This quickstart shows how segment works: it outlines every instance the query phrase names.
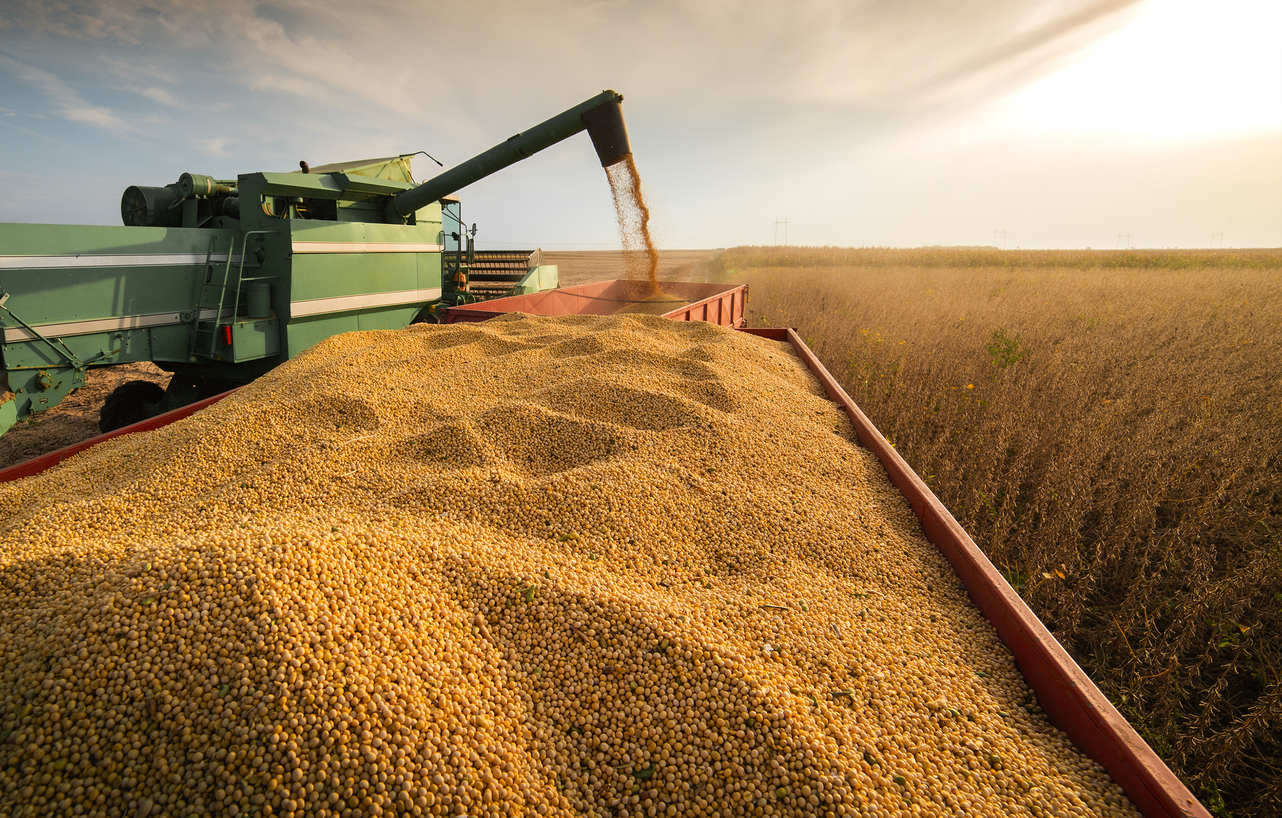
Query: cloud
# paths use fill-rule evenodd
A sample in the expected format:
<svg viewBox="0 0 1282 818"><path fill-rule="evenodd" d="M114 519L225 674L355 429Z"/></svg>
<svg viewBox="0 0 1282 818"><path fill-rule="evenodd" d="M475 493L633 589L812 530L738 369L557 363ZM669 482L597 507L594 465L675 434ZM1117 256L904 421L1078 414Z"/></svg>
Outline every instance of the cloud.
<svg viewBox="0 0 1282 818"><path fill-rule="evenodd" d="M929 233L977 210L966 204L1003 164L1009 144L1042 146L1046 131L1061 134L1091 115L1111 123L1126 116L1163 124L1146 112L1188 98L1182 118L1209 108L1171 80L1171 68L1141 49L1107 64L1106 86L1080 80L1076 109L1043 90L1045 129L1015 128L1038 87L1069 84L1072 73L1110 50L1167 5L1137 0L801 0L771 3L726 0L472 0L465 19L440 0L318 0L59 0L41 4L0 0L0 82L35 87L50 105L4 103L45 112L88 157L93 136L65 126L65 118L133 129L134 142L110 160L182 172L196 158L214 175L294 166L299 157L322 162L423 148L452 164L609 86L623 93L629 125L657 204L656 222L720 244L734 239L736 229L792 215L795 229L836 242L866 219L859 241L954 242L963 237ZM465 195L496 237L562 235L586 243L612 237L608 200L597 214L600 176L583 137L470 188ZM1210 57L1204 38L1166 37L1193 78ZM1037 191L1056 171L1029 161L1008 189ZM921 221L921 234L890 224L911 221L915 200L937 196L937 219ZM1080 172L1070 139L1060 158L1067 192ZM979 221L999 219L999 201L991 195ZM900 204L883 218L874 204L897 194ZM1131 94L1115 91L1113 73L1132 77ZM33 123L0 111L0 124Z"/></svg>
<svg viewBox="0 0 1282 818"><path fill-rule="evenodd" d="M590 0L476 0L461 27L445 30L440 23L456 8L450 3L370 0L357 8L345 0L228 0L210 5L173 0L78 0L52 8L27 0L14 25L79 37L115 38L206 60L251 89L324 102L380 107L413 120L434 120L465 131L484 100L511 100L510 87L535 77L549 98L562 88L598 89L604 84L669 105L818 104L906 110L976 100L1017 89L1065 62L1097 37L1120 26L1140 0L916 0L806 0L790 3L762 3L745 0L653 0L643 3ZM528 101L541 111L545 103L536 97Z"/></svg>
<svg viewBox="0 0 1282 818"><path fill-rule="evenodd" d="M20 116L35 119L43 119L45 118L43 114L21 111L4 107L0 107L0 113L7 117Z"/></svg>
<svg viewBox="0 0 1282 818"><path fill-rule="evenodd" d="M533 71L555 86L593 76L675 102L709 97L716 104L818 104L910 109L978 98L1018 87L1071 58L1094 39L1126 22L1139 0L920 0L911 4L881 0L806 0L787 4L697 0L655 0L645 3L586 3L575 0L548 0L536 5L480 0L472 17L479 22L471 32L433 44L434 62L467 64L483 53L485 69L469 74L469 81L498 85L508 76ZM369 14L370 25L351 19L341 36L354 41L381 39L393 55L415 54L412 39L430 35L432 19L422 12L407 14L395 33L374 25L383 15ZM319 43L329 39L324 15L311 20L309 34Z"/></svg>
<svg viewBox="0 0 1282 818"><path fill-rule="evenodd" d="M115 115L109 108L91 105L77 92L56 75L46 70L25 64L4 55L0 55L0 67L41 91L50 105L66 120L89 123L119 133L130 131L129 126Z"/></svg>
<svg viewBox="0 0 1282 818"><path fill-rule="evenodd" d="M165 89L156 87L142 88L135 87L130 89L135 93L159 103L169 106L176 106L177 102L171 93Z"/></svg>
<svg viewBox="0 0 1282 818"><path fill-rule="evenodd" d="M1064 64L1087 45L1119 27L1119 23L1131 20L1129 13L1139 5L1135 0L1098 0L1088 4L1081 4L1038 20L1034 17L1029 26L1013 26L982 49L956 55L956 62L934 76L925 78L923 86L961 86L970 81L987 77L1003 78L1006 85L1024 85L1033 77L1043 75Z"/></svg>
<svg viewBox="0 0 1282 818"><path fill-rule="evenodd" d="M7 119L0 122L0 124L25 135L47 142L55 143L74 150L76 147L61 139L36 131L20 126ZM0 171L0 175L4 175L4 171ZM6 114L7 117L13 114Z"/></svg>
<svg viewBox="0 0 1282 818"><path fill-rule="evenodd" d="M109 68L111 72L120 77L131 79L142 77L172 84L180 82L180 78L177 72L162 68L153 63L137 63L136 54L131 55L134 59L127 60L117 58L107 54L100 54L99 59Z"/></svg>
<svg viewBox="0 0 1282 818"><path fill-rule="evenodd" d="M97 2L93 0L63 0L57 3L49 3L44 0L9 0L0 11L0 30L16 29L31 37L65 37L77 39L108 39L135 46L141 42L131 31L136 25L132 13L143 9L131 8L124 13L113 2ZM142 3L127 3L128 6L142 6Z"/></svg>
<svg viewBox="0 0 1282 818"><path fill-rule="evenodd" d="M226 138L195 139L197 145L206 155L218 157L227 157L226 147L234 141Z"/></svg>

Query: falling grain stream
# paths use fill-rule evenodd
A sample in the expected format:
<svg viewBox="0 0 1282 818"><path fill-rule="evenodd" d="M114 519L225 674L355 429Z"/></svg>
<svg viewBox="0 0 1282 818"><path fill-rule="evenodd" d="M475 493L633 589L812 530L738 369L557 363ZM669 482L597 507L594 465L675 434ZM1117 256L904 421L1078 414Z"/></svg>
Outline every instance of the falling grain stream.
<svg viewBox="0 0 1282 818"><path fill-rule="evenodd" d="M606 172L610 183L622 248L630 277L641 278L643 272L652 285L649 299L626 308L625 312L666 312L669 299L660 291L657 275L659 260L650 229L650 211L644 199L640 176L632 155L628 154L625 159L607 167Z"/></svg>

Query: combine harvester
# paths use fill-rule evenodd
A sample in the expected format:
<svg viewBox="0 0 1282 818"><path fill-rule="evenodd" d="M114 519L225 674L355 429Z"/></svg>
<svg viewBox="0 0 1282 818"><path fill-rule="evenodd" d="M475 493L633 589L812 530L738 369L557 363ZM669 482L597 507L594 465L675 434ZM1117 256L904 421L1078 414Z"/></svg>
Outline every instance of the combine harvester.
<svg viewBox="0 0 1282 818"><path fill-rule="evenodd" d="M657 304L648 282L615 281L558 290L547 278L517 286L518 294L481 302L466 287L467 264L473 259L453 191L586 127L605 166L628 154L617 94L606 92L422 185L411 186L404 156L359 167L318 169L312 174L250 174L231 184L188 175L169 188L129 188L122 203L125 219L141 226L122 229L0 225L0 285L14 298L6 304L4 362L12 392L3 406L5 425L55 403L84 381L86 367L152 359L176 374L167 402L182 406L0 472L0 483L36 474L108 438L156 429L190 415L228 395L207 393L243 383L337 331L404 327L415 320L469 323L516 311L538 315L607 315ZM745 328L746 287L662 282L670 320L705 321L789 344L831 399L849 415L862 445L874 453L910 505L927 537L950 562L977 607L992 622L1052 723L1106 770L1147 818L1209 817L1209 813L1147 745L1041 623L932 492L890 445L793 330ZM536 266L535 277L555 274Z"/></svg>
<svg viewBox="0 0 1282 818"><path fill-rule="evenodd" d="M326 338L347 331L402 328L416 321L435 321L443 308L514 293L528 293L557 288L556 268L543 266L539 252L475 252L472 231L466 231L455 191L587 129L603 167L625 159L631 152L617 93L608 90L417 186L412 181L408 155L323 166L289 173L249 173L227 181L188 172L165 187L129 186L121 201L122 226L0 224L0 323L4 388L0 401L0 433L35 413L53 407L85 382L89 368L151 360L174 375L166 393L132 383L108 401L103 431L209 397L248 382Z"/></svg>

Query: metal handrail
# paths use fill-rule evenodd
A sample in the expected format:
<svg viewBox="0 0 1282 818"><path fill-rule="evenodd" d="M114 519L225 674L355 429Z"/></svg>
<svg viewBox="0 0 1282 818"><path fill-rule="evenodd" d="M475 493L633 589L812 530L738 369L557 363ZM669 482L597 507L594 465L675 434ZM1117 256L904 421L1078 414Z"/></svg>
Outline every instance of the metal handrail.
<svg viewBox="0 0 1282 818"><path fill-rule="evenodd" d="M235 298L233 302L233 321L228 323L234 323L239 303L241 284L246 280L243 275L245 263L248 240L250 236L259 234L268 235L277 232L272 230L255 230L246 232L242 244L242 250ZM216 318L216 322L221 321L222 303L220 299L219 314ZM215 332L220 324L216 323L214 328ZM260 279L247 279L251 281ZM224 286L224 298L225 296L225 284Z"/></svg>
<svg viewBox="0 0 1282 818"><path fill-rule="evenodd" d="M8 292L0 290L0 309L2 309L34 336L45 342L55 353L64 357L75 367L79 369L84 369L85 365L59 337L56 344L10 310L5 304L10 296Z"/></svg>
<svg viewBox="0 0 1282 818"><path fill-rule="evenodd" d="M212 278L211 268L212 264L212 258L216 245L217 235L211 235L203 267L205 272L204 280L198 279L199 283L195 295L195 305L192 313L193 329L191 333L188 353L189 357L194 356L196 350L198 333L194 329L199 326L201 309L203 302L205 288L210 285L208 279ZM227 264L230 265L234 247L234 236L229 244Z"/></svg>

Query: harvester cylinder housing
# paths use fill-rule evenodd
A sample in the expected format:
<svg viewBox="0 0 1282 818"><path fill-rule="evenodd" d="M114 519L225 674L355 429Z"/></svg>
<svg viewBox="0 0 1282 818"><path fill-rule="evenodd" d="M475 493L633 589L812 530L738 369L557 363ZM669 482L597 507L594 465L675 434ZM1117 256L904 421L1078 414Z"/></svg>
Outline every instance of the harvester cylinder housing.
<svg viewBox="0 0 1282 818"><path fill-rule="evenodd" d="M186 198L204 198L216 195L227 195L235 192L234 186L218 182L210 176L199 174L183 173L178 182L178 187L181 194Z"/></svg>
<svg viewBox="0 0 1282 818"><path fill-rule="evenodd" d="M175 185L156 187L134 185L127 188L122 196L121 205L122 222L127 226L181 227L183 212L180 205L184 198Z"/></svg>

